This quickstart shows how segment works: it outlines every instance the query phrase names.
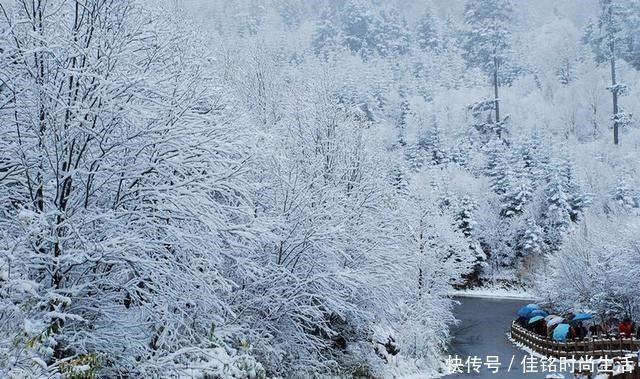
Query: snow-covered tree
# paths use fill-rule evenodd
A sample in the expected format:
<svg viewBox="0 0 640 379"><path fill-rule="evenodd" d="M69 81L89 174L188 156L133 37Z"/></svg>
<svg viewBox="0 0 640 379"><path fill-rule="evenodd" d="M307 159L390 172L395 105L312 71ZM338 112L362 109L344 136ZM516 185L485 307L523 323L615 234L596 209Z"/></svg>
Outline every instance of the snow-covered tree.
<svg viewBox="0 0 640 379"><path fill-rule="evenodd" d="M374 36L375 49L383 56L395 56L408 53L410 43L410 35L406 21L403 15L400 14L396 8L382 9L375 25Z"/></svg>
<svg viewBox="0 0 640 379"><path fill-rule="evenodd" d="M597 32L595 28L591 28L587 30L588 34L586 38L590 44L594 52L595 58L598 63L607 63L610 68L610 73L611 85L607 88L612 92L613 113L612 111L613 129L613 140L616 145L619 143L619 127L627 125L629 115L621 111L618 102L619 96L624 95L627 90L624 84L619 83L617 65L617 61L624 53L625 46L622 25L621 25L624 9L619 0L599 0L600 10Z"/></svg>
<svg viewBox="0 0 640 379"><path fill-rule="evenodd" d="M510 185L510 189L506 192L502 198L502 205L501 214L507 217L513 217L522 214L532 195L531 182L524 178L515 178L515 183L511 182Z"/></svg>
<svg viewBox="0 0 640 379"><path fill-rule="evenodd" d="M499 195L503 195L509 191L511 182L514 176L514 167L512 167L513 161L508 150L503 149L501 144L497 143L492 143L487 150L487 161L484 170L485 174L489 179L491 189Z"/></svg>
<svg viewBox="0 0 640 379"><path fill-rule="evenodd" d="M365 59L369 57L374 53L376 48L375 27L375 16L364 0L348 0L345 4L341 12L342 23L343 41L344 45L351 51L359 54Z"/></svg>
<svg viewBox="0 0 640 379"><path fill-rule="evenodd" d="M526 227L523 238L522 243L522 248L525 255L537 255L541 254L544 250L543 231L541 227L537 225L536 220L529 218L526 222Z"/></svg>
<svg viewBox="0 0 640 379"><path fill-rule="evenodd" d="M325 11L321 16L317 26L314 32L313 39L311 45L315 54L322 57L326 60L334 48L339 45L340 32L329 12Z"/></svg>
<svg viewBox="0 0 640 379"><path fill-rule="evenodd" d="M612 192L612 198L617 204L626 209L634 208L638 208L640 206L638 203L637 193L632 190L629 186L625 179L621 177L618 181L615 188Z"/></svg>
<svg viewBox="0 0 640 379"><path fill-rule="evenodd" d="M418 45L421 49L428 50L434 52L439 51L442 45L438 29L437 21L430 11L427 11L420 19L416 27L416 37Z"/></svg>
<svg viewBox="0 0 640 379"><path fill-rule="evenodd" d="M442 164L447 162L447 156L444 149L441 133L441 130L435 117L432 117L429 127L426 129L420 137L418 142L418 146L426 160L429 164L436 165Z"/></svg>
<svg viewBox="0 0 640 379"><path fill-rule="evenodd" d="M86 3L76 1L44 2L19 1L2 5L2 25L11 26L0 35L2 91L0 126L3 144L3 174L0 178L0 309L0 375L8 377L71 377L84 369L99 377L179 377L188 363L208 354L210 363L227 355L222 326L232 286L222 264L233 260L242 265L233 250L242 248L248 235L243 225L251 218L243 174L247 157L242 137L233 130L232 113L225 111L224 94L213 89L213 73L204 67L200 52L191 51L186 37L175 32L178 25L163 12L151 10L134 1L99 0Z"/></svg>
<svg viewBox="0 0 640 379"><path fill-rule="evenodd" d="M552 280L541 282L540 288L546 299L559 307L561 311L567 311L582 307L590 309L603 318L616 317L627 314L634 315L640 311L640 299L636 291L638 274L638 244L637 237L638 223L636 218L623 217L616 220L601 214L588 212L583 224L568 235L567 240L559 251L550 256L548 260L547 278Z"/></svg>
<svg viewBox="0 0 640 379"><path fill-rule="evenodd" d="M470 0L465 3L465 22L468 29L466 34L465 47L465 56L469 66L481 68L484 72L492 78L494 93L494 122L501 122L499 90L501 82L500 68L505 65L510 46L511 30L510 24L514 8L509 0L499 0L477 1Z"/></svg>

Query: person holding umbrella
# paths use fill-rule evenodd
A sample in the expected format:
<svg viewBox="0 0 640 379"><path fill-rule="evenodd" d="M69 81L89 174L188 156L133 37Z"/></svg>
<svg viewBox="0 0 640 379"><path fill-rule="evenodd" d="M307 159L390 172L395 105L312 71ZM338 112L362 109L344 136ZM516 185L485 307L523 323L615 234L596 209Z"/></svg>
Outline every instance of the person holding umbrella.
<svg viewBox="0 0 640 379"><path fill-rule="evenodd" d="M566 342L569 331L570 325L565 323L561 323L556 325L552 335L553 340L561 342Z"/></svg>
<svg viewBox="0 0 640 379"><path fill-rule="evenodd" d="M544 322L544 316L540 315L538 315L530 318L528 323L530 327L530 330L537 334L542 336L545 337L546 335L546 326Z"/></svg>
<svg viewBox="0 0 640 379"><path fill-rule="evenodd" d="M545 318L547 329L547 337L551 338L553 334L553 332L556 326L564 321L564 318L556 315L550 315Z"/></svg>
<svg viewBox="0 0 640 379"><path fill-rule="evenodd" d="M539 305L532 303L524 306L520 308L517 312L518 318L516 321L518 324L528 329L529 329L528 321L531 317L535 316L532 312L540 310Z"/></svg>
<svg viewBox="0 0 640 379"><path fill-rule="evenodd" d="M577 313L572 319L570 331L571 338L575 339L582 340L587 336L588 331L583 325L582 321L592 319L592 315L588 313Z"/></svg>
<svg viewBox="0 0 640 379"><path fill-rule="evenodd" d="M582 340L586 337L588 331L587 330L585 326L584 328L582 321L573 321L572 324L570 331L571 331L571 336L573 339Z"/></svg>

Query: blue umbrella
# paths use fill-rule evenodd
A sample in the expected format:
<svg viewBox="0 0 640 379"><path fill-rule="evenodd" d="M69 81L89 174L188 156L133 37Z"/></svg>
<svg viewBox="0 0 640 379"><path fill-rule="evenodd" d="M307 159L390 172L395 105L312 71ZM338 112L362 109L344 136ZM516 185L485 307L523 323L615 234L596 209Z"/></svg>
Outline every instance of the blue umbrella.
<svg viewBox="0 0 640 379"><path fill-rule="evenodd" d="M543 316L537 315L539 316L535 316L530 318L528 323L531 324L536 322L540 320L543 320L544 318Z"/></svg>
<svg viewBox="0 0 640 379"><path fill-rule="evenodd" d="M558 324L554 330L553 333L553 340L557 341L564 342L567 340L567 336L570 327L569 324L563 324Z"/></svg>
<svg viewBox="0 0 640 379"><path fill-rule="evenodd" d="M538 309L538 306L535 304L529 304L523 307L518 310L517 315L523 317L529 317L530 315L533 310Z"/></svg>
<svg viewBox="0 0 640 379"><path fill-rule="evenodd" d="M593 318L591 314L585 313L578 313L573 317L572 321L577 321L588 320Z"/></svg>
<svg viewBox="0 0 640 379"><path fill-rule="evenodd" d="M549 315L548 314L546 311L539 309L535 309L531 311L530 315L533 316L541 316L545 317Z"/></svg>
<svg viewBox="0 0 640 379"><path fill-rule="evenodd" d="M539 305L538 305L534 303L529 303L531 304L527 304L526 307L533 309L540 309Z"/></svg>
<svg viewBox="0 0 640 379"><path fill-rule="evenodd" d="M530 315L532 310L531 309L526 307L522 307L517 311L517 315L521 317L526 317L527 319Z"/></svg>

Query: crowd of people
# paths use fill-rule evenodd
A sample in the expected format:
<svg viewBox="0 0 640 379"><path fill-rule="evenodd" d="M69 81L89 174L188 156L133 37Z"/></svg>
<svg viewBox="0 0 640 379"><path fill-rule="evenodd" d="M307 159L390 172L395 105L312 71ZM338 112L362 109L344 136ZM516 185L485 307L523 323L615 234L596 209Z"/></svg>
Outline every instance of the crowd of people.
<svg viewBox="0 0 640 379"><path fill-rule="evenodd" d="M629 316L625 316L621 321L614 319L603 319L596 323L590 313L567 314L562 316L552 314L542 309L537 304L528 304L519 310L516 322L530 331L544 337L558 341L577 340L582 340L594 338L640 338L640 328L636 328L636 324Z"/></svg>

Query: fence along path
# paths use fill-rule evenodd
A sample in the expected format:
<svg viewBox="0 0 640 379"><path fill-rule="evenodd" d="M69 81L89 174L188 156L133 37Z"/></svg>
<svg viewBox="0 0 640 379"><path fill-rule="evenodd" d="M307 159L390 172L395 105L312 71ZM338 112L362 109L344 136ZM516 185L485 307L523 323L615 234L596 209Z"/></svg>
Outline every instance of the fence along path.
<svg viewBox="0 0 640 379"><path fill-rule="evenodd" d="M527 347L533 351L546 357L561 357L579 359L588 359L609 358L631 356L634 363L635 368L633 373L627 373L622 376L615 376L614 378L619 378L640 379L640 369L638 369L638 353L640 349L640 339L634 338L592 338L579 341L575 340L563 342L555 341L549 338L538 335L530 331L513 321L511 325L511 336L513 340Z"/></svg>

